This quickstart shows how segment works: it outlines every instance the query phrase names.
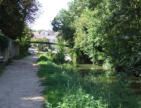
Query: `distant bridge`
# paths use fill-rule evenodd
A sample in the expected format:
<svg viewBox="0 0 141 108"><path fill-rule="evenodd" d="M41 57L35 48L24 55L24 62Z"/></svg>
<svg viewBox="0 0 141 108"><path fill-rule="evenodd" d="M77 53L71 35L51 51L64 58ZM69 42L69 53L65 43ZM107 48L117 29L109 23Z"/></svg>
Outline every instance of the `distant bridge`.
<svg viewBox="0 0 141 108"><path fill-rule="evenodd" d="M62 45L60 46L71 47L68 45L64 44L60 44L51 42L47 42L35 41L30 41L30 43L41 44L42 44L55 45Z"/></svg>

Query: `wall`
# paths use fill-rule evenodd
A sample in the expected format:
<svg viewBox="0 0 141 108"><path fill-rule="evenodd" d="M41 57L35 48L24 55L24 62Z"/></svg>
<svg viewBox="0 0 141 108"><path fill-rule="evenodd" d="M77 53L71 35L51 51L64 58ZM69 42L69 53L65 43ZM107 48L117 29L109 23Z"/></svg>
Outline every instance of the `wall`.
<svg viewBox="0 0 141 108"><path fill-rule="evenodd" d="M6 50L1 50L1 45L0 48L0 61L5 61L3 62L8 61L8 59L15 57L13 56L18 56L19 54L19 45L11 39L9 39L9 43L8 48L4 49ZM2 60L2 58L3 58L3 59Z"/></svg>

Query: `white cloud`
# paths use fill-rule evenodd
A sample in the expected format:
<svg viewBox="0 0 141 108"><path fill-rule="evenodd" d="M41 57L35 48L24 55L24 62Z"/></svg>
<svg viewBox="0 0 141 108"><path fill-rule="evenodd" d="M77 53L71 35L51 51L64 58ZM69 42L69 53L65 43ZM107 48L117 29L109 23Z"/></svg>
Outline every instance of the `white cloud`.
<svg viewBox="0 0 141 108"><path fill-rule="evenodd" d="M38 30L43 29L48 30L46 29L51 29L51 22L53 19L62 8L63 8L67 9L68 7L68 2L73 1L71 0L39 0L39 1L41 4L42 5L41 10L41 14L38 19L37 18L34 24L31 24L31 28L34 29Z"/></svg>

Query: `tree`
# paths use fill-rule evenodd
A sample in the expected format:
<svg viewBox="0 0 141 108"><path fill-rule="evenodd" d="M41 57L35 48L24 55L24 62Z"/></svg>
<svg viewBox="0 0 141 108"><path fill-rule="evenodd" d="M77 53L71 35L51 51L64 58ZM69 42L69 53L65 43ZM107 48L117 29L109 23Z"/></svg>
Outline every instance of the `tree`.
<svg viewBox="0 0 141 108"><path fill-rule="evenodd" d="M139 75L141 71L141 43L140 45L141 37L141 30L140 32L141 24L141 1L139 0L127 0L129 1L121 0L74 0L74 1L70 3L69 8L68 10L64 10L59 13L54 20L53 23L54 28L61 33L62 37L72 43L73 43L73 51L77 51L77 56L82 56L78 53L83 53L87 55L92 61L96 63L102 60L103 61L108 61L116 72L124 72L128 74L134 74Z"/></svg>
<svg viewBox="0 0 141 108"><path fill-rule="evenodd" d="M20 38L22 39L19 39L15 40L19 43L20 49L20 54L24 55L25 54L27 53L28 49L30 46L30 41L32 37L33 39L33 35L34 36L32 31L29 27L25 25L24 28L23 33L22 31L23 37Z"/></svg>
<svg viewBox="0 0 141 108"><path fill-rule="evenodd" d="M139 0L129 0L126 2L123 0L116 1L114 0L110 2L112 3L111 4L110 9L114 8L113 7L113 5L115 9L106 21L105 31L102 33L106 34L104 38L105 42L105 51L106 53L110 58L114 68L115 68L117 72L125 72L129 74L134 74L138 75L140 74L141 66L140 68L141 61L140 57L141 57L140 53L141 51L140 46L141 48L140 40L141 42L141 34L140 30L141 24L141 11L140 13L141 7L141 1Z"/></svg>
<svg viewBox="0 0 141 108"><path fill-rule="evenodd" d="M54 32L55 31L56 31L60 32L60 34L64 40L68 41L69 44L72 45L74 33L75 32L71 24L72 24L73 20L73 18L70 13L71 12L69 12L65 10L61 10L59 14L56 16L52 22Z"/></svg>
<svg viewBox="0 0 141 108"><path fill-rule="evenodd" d="M37 1L33 0L13 0L15 1L7 0L1 0L0 3L0 29L2 30L3 34L13 39L15 39L19 37L22 37L23 36L22 32L24 29L24 25L34 21L36 13L37 13L38 9L39 6Z"/></svg>

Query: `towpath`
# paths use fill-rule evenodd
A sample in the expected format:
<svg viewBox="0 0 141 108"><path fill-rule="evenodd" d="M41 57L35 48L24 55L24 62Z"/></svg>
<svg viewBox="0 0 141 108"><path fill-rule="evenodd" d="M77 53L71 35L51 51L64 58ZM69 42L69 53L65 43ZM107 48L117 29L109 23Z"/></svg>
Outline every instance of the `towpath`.
<svg viewBox="0 0 141 108"><path fill-rule="evenodd" d="M43 88L40 83L39 79L37 76L38 66L36 65L37 55L32 55L20 60L16 60L12 62L13 63L6 67L4 74L0 77L0 108L43 108L41 107L44 102L44 100L42 96L41 97L41 93L43 89Z"/></svg>

